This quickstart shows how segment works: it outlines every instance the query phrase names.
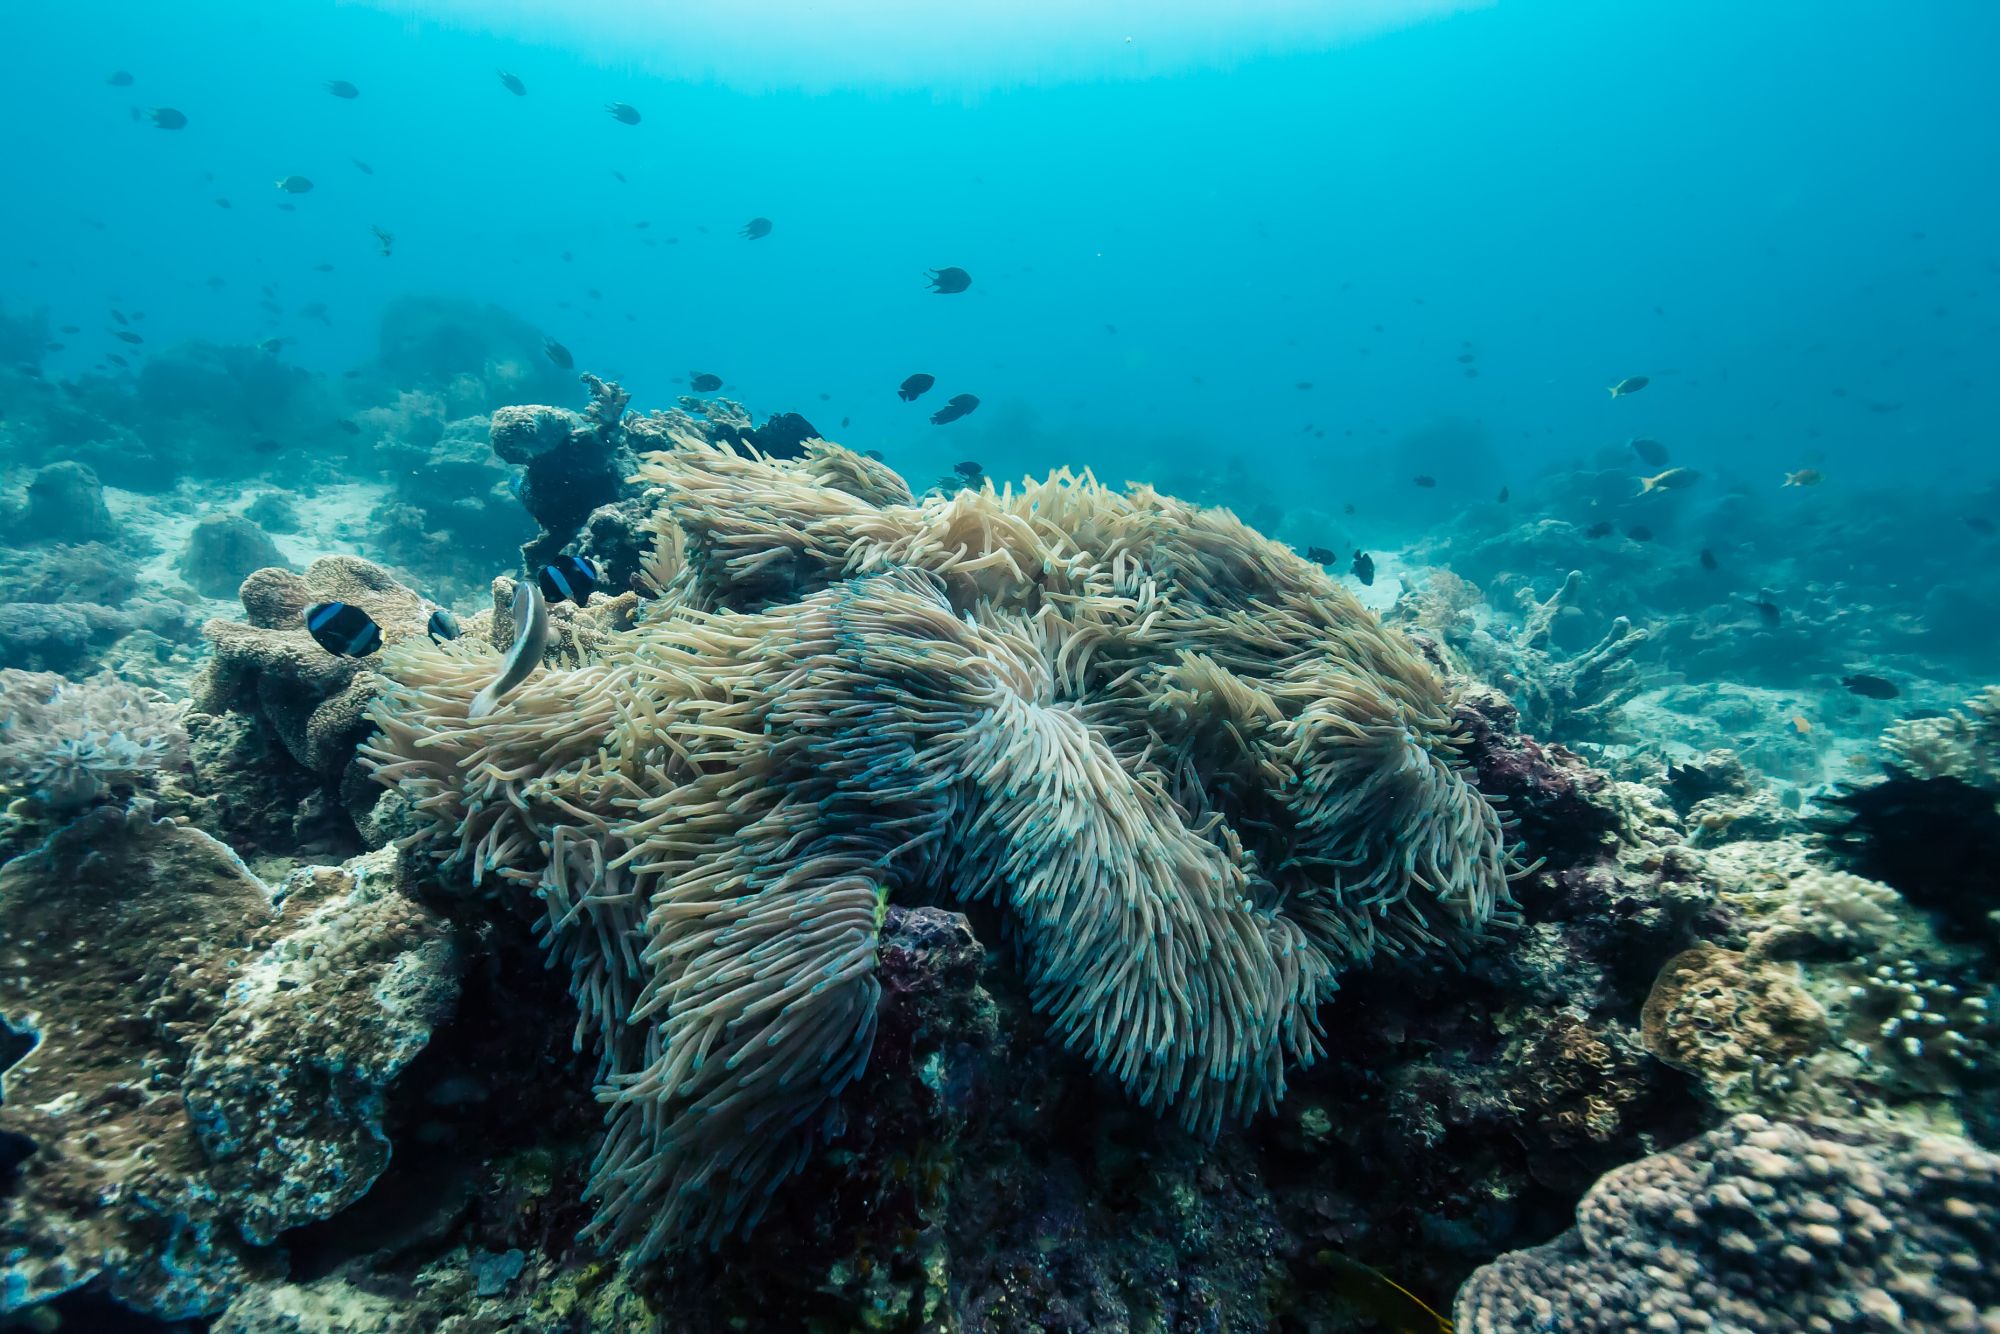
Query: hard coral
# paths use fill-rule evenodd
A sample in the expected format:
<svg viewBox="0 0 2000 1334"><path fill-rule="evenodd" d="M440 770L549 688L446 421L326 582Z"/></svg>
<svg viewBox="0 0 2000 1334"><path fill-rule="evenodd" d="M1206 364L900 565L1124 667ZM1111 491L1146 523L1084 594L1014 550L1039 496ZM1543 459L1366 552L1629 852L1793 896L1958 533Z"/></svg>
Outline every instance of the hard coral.
<svg viewBox="0 0 2000 1334"><path fill-rule="evenodd" d="M540 898L548 949L565 966L605 1071L610 1130L594 1176L599 1236L638 1236L637 1255L748 1226L826 1132L837 1094L866 1064L874 1034L880 921L888 897L940 889L1001 904L1021 932L1029 985L1055 1031L1141 1100L1206 1133L1280 1099L1287 1067L1319 1052L1317 1011L1340 970L1377 953L1460 948L1510 904L1500 818L1460 774L1449 699L1427 664L1317 569L1223 514L1062 474L1017 493L982 489L911 505L903 482L880 464L815 441L795 463L742 457L688 435L640 474L665 490L650 573L665 601L576 670L535 675L487 719L465 718L491 663L412 640L392 653L369 759L429 823L432 854Z"/></svg>
<svg viewBox="0 0 2000 1334"><path fill-rule="evenodd" d="M1647 1048L1664 1061L1696 1074L1720 1106L1744 1111L1737 1089L1811 1052L1828 1039L1827 1015L1784 969L1708 943L1674 956L1661 971L1641 1016Z"/></svg>
<svg viewBox="0 0 2000 1334"><path fill-rule="evenodd" d="M0 1318L82 1285L167 1321L216 1312L246 1282L280 1268L269 1243L281 1231L334 1213L362 1195L389 1160L381 1123L385 1089L422 1047L456 995L451 949L438 922L401 892L386 853L344 869L312 868L293 878L281 908L229 849L197 831L115 807L99 808L0 870L0 1015L34 1044L5 1074L0 1126L13 1176L0 1203Z"/></svg>
<svg viewBox="0 0 2000 1334"><path fill-rule="evenodd" d="M1821 1121L1776 1122L1745 1113L1695 1141L1605 1174L1577 1207L1577 1227L1544 1246L1505 1255L1473 1274L1457 1295L1456 1324L1468 1334L1515 1334L1520 1330L1611 1331L1713 1328L1746 1331L1909 1329L1979 1331L2000 1325L2000 1274L1990 1262L2000 1244L2000 1157L1956 1137L1863 1122Z"/></svg>

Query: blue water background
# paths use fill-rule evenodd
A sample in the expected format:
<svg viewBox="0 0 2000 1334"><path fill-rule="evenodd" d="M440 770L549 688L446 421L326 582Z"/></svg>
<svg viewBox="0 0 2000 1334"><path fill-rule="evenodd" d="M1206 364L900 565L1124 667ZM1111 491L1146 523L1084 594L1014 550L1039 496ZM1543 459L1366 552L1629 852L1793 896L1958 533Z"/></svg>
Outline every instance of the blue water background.
<svg viewBox="0 0 2000 1334"><path fill-rule="evenodd" d="M46 369L74 374L108 349L106 307L145 310L148 340L297 338L283 355L333 373L371 355L383 303L407 292L472 296L514 309L651 406L670 402L690 369L713 370L758 414L790 408L923 480L969 456L1001 475L1088 464L1114 479L1182 480L1237 464L1299 506L1362 501L1408 532L1547 464L1647 434L1670 443L1678 462L1761 481L1811 465L1847 486L1965 487L1993 475L2000 246L2000 5L1498 3L1342 35L1270 18L1247 36L1165 5L1071 32L1016 32L985 68L976 32L956 41L949 7L834 36L728 12L650 6L580 18L323 4L81 3L0 12L0 124L8 127L3 299L85 328ZM953 428L929 427L923 412L961 391L984 405ZM975 275L963 297L928 295L923 272L950 263ZM132 106L179 107L191 125L173 134L131 120ZM933 398L911 408L892 390L917 369L938 376ZM295 172L318 183L288 214L273 181ZM1643 373L1647 392L1613 402L1604 387ZM602 110L614 98L642 109L629 129ZM775 231L754 244L735 231L761 214ZM354 102L321 90L330 77L361 85ZM517 71L530 95L502 90L495 69ZM393 258L376 254L374 225L396 234ZM295 312L324 301L332 327ZM257 308L268 282L284 315Z"/></svg>

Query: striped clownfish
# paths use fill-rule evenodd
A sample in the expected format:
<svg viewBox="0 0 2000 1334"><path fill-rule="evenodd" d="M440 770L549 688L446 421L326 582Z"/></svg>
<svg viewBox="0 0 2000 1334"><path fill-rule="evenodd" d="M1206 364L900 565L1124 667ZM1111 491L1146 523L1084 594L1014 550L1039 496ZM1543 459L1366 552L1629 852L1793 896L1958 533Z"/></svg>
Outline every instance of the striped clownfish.
<svg viewBox="0 0 2000 1334"><path fill-rule="evenodd" d="M330 601L313 605L304 612L304 624L313 640L329 653L344 657L366 657L381 648L383 640L380 628L368 614L359 608L341 601Z"/></svg>

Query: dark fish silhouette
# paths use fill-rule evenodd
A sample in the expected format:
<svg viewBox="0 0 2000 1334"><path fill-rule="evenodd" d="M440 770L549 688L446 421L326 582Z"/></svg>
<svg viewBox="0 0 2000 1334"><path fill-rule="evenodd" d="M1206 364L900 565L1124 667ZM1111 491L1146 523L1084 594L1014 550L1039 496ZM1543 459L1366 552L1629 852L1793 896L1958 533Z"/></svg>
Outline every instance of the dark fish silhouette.
<svg viewBox="0 0 2000 1334"><path fill-rule="evenodd" d="M935 378L931 375L923 373L915 373L906 378L899 387L898 397L906 402L913 402L935 385Z"/></svg>
<svg viewBox="0 0 2000 1334"><path fill-rule="evenodd" d="M455 616L448 609L436 608L427 621L427 632L433 641L440 644L461 637L462 630Z"/></svg>
<svg viewBox="0 0 2000 1334"><path fill-rule="evenodd" d="M109 86L122 87L131 86L134 82L134 76L129 72L122 70L117 70L107 77L106 82Z"/></svg>
<svg viewBox="0 0 2000 1334"><path fill-rule="evenodd" d="M1632 394L1644 389L1650 382L1648 377L1642 376L1634 376L1623 379L1608 389L1610 396L1614 398Z"/></svg>
<svg viewBox="0 0 2000 1334"><path fill-rule="evenodd" d="M506 90L517 96L524 96L527 90L523 81L517 75L504 71L496 71L497 77Z"/></svg>
<svg viewBox="0 0 2000 1334"><path fill-rule="evenodd" d="M1983 516L1969 516L1964 519L1966 525L1982 535L1991 535L1996 531L1994 523Z"/></svg>
<svg viewBox="0 0 2000 1334"><path fill-rule="evenodd" d="M581 556L561 555L538 572L537 581L541 590L551 604L568 599L579 606L585 605L598 585L599 573L596 566L587 558Z"/></svg>
<svg viewBox="0 0 2000 1334"><path fill-rule="evenodd" d="M233 207L231 201L225 197L217 197L213 202L218 207L225 209L229 209Z"/></svg>
<svg viewBox="0 0 2000 1334"><path fill-rule="evenodd" d="M755 217L748 221L740 230L740 234L743 238L751 240L761 239L771 233L773 224L770 219L762 217Z"/></svg>
<svg viewBox="0 0 2000 1334"><path fill-rule="evenodd" d="M1719 562L1711 549L1703 548L1699 555L1699 563L1703 569L1712 571L1718 568Z"/></svg>
<svg viewBox="0 0 2000 1334"><path fill-rule="evenodd" d="M109 313L115 322L122 326L129 324L127 316L122 312L115 308L110 308Z"/></svg>
<svg viewBox="0 0 2000 1334"><path fill-rule="evenodd" d="M1413 480L1414 485L1421 489L1434 489L1437 484L1436 479L1429 475L1417 475Z"/></svg>
<svg viewBox="0 0 2000 1334"><path fill-rule="evenodd" d="M373 176L374 170L370 164L365 161L358 158L351 158L350 160L353 166L364 174Z"/></svg>
<svg viewBox="0 0 2000 1334"><path fill-rule="evenodd" d="M1310 546L1306 549L1305 556L1309 561L1322 566L1328 565L1339 559L1334 551L1318 546Z"/></svg>
<svg viewBox="0 0 2000 1334"><path fill-rule="evenodd" d="M1362 550L1356 550L1353 556L1350 571L1355 578L1365 586L1373 586L1376 570L1376 566L1372 556Z"/></svg>
<svg viewBox="0 0 2000 1334"><path fill-rule="evenodd" d="M1850 692L1870 699L1890 699L1898 697L1901 691L1894 683L1880 676L1864 673L1858 673L1843 677L1840 684Z"/></svg>
<svg viewBox="0 0 2000 1334"><path fill-rule="evenodd" d="M113 330L113 336L129 344L136 345L142 344L146 341L141 335L128 329Z"/></svg>
<svg viewBox="0 0 2000 1334"><path fill-rule="evenodd" d="M384 257L390 257L393 252L395 236L378 225L371 228L378 244L380 254Z"/></svg>
<svg viewBox="0 0 2000 1334"><path fill-rule="evenodd" d="M302 194L310 192L314 189L314 184L310 179L300 175L290 175L276 182L276 188L290 194Z"/></svg>
<svg viewBox="0 0 2000 1334"><path fill-rule="evenodd" d="M952 397L945 406L933 414L930 419L933 425L942 425L955 421L973 412L979 405L979 398L970 394L960 394Z"/></svg>
<svg viewBox="0 0 2000 1334"><path fill-rule="evenodd" d="M1586 538L1593 540L1600 539L1610 534L1614 529L1614 525L1608 521L1599 521L1588 528L1585 533Z"/></svg>
<svg viewBox="0 0 2000 1334"><path fill-rule="evenodd" d="M281 442L269 438L256 441L250 447L252 452L262 455L272 455L282 452L284 447Z"/></svg>
<svg viewBox="0 0 2000 1334"><path fill-rule="evenodd" d="M966 460L953 464L953 471L960 476L970 480L983 475L983 466L976 461Z"/></svg>
<svg viewBox="0 0 2000 1334"><path fill-rule="evenodd" d="M360 426L350 419L338 419L335 424L338 428L349 435L358 435L362 432Z"/></svg>
<svg viewBox="0 0 2000 1334"><path fill-rule="evenodd" d="M721 389L724 383L721 377L711 373L699 372L691 372L689 384L693 391L703 393L712 392Z"/></svg>
<svg viewBox="0 0 2000 1334"><path fill-rule="evenodd" d="M1500 489L1496 498L1496 503L1505 505L1509 501L1510 497L1509 488L1503 485Z"/></svg>
<svg viewBox="0 0 2000 1334"><path fill-rule="evenodd" d="M370 616L359 608L339 601L314 604L304 612L304 623L312 639L330 654L346 657L365 657L379 649L383 641L380 629Z"/></svg>
<svg viewBox="0 0 2000 1334"><path fill-rule="evenodd" d="M346 80L329 80L323 85L326 91L337 98L346 99L353 99L358 97L360 91L356 85Z"/></svg>
<svg viewBox="0 0 2000 1334"><path fill-rule="evenodd" d="M1769 626L1777 626L1781 620L1781 610L1765 590L1760 590L1760 598L1749 601L1749 605L1757 611L1762 621Z"/></svg>
<svg viewBox="0 0 2000 1334"><path fill-rule="evenodd" d="M574 360L572 354L565 346L551 338L544 338L544 351L549 360L562 370L574 369Z"/></svg>
<svg viewBox="0 0 2000 1334"><path fill-rule="evenodd" d="M640 123L641 116L638 110L630 105L622 102L613 102L606 105L606 111L614 119L625 125L635 125Z"/></svg>
<svg viewBox="0 0 2000 1334"><path fill-rule="evenodd" d="M168 107L161 107L148 110L146 115L155 127L165 130L179 130L185 128L188 123L188 117L179 110Z"/></svg>
<svg viewBox="0 0 2000 1334"><path fill-rule="evenodd" d="M961 293L968 289L971 283L971 276L965 269L954 267L947 267L929 273L927 277L931 284L930 291L940 294L954 294Z"/></svg>
<svg viewBox="0 0 2000 1334"><path fill-rule="evenodd" d="M1644 462L1650 466L1664 467L1670 457L1667 449L1660 441L1644 438L1634 438L1627 442L1631 450Z"/></svg>
<svg viewBox="0 0 2000 1334"><path fill-rule="evenodd" d="M1628 527L1625 531L1625 535L1632 540L1638 542L1650 542L1654 536L1652 530L1648 526L1635 524Z"/></svg>
<svg viewBox="0 0 2000 1334"><path fill-rule="evenodd" d="M107 353L104 359L121 367L125 367L129 368L130 363L127 359L115 353Z"/></svg>

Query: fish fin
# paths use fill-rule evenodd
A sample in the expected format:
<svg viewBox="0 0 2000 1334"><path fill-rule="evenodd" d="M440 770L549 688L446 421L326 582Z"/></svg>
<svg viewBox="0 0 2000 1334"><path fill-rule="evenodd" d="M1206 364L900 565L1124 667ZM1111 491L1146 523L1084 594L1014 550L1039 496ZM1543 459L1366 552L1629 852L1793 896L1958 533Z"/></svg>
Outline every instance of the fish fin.
<svg viewBox="0 0 2000 1334"><path fill-rule="evenodd" d="M1617 386L1610 386L1607 391L1610 396L1614 398L1620 395Z"/></svg>
<svg viewBox="0 0 2000 1334"><path fill-rule="evenodd" d="M467 716L468 721L485 717L491 713L497 702L493 688L489 686L478 693L468 707Z"/></svg>

